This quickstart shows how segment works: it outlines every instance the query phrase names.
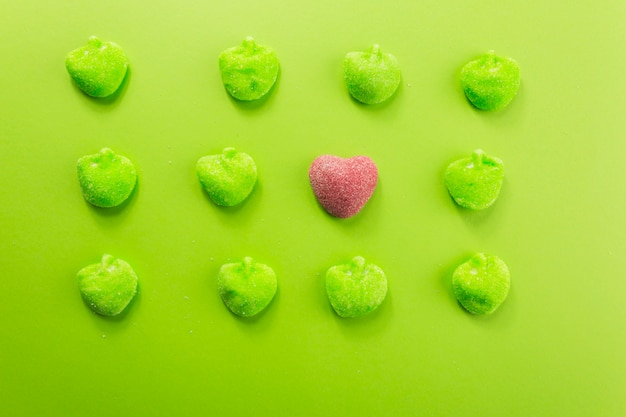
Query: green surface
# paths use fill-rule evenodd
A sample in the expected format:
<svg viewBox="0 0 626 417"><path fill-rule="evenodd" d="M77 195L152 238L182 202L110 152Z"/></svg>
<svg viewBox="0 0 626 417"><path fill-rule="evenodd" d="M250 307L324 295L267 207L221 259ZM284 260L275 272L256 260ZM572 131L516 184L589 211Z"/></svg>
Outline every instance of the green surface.
<svg viewBox="0 0 626 417"><path fill-rule="evenodd" d="M0 414L4 416L283 416L618 417L626 415L626 320L624 262L626 255L625 77L626 4L623 0L591 1L376 1L212 1L14 2L2 0L0 159L2 174L0 193ZM375 194L358 216L345 220L332 218L317 204L306 175L313 158L322 154L367 155L377 162L380 178ZM281 75L271 94L259 104L239 103L225 94L216 60L220 52L249 35L273 47L281 58ZM358 254L383 268L390 288L382 308L358 320L340 320L325 297L323 277L328 266L347 261ZM512 283L507 301L489 318L470 315L453 299L449 282L453 269L475 251L497 253L510 267ZM73 85L64 67L65 54L93 35L122 44L131 64L127 79L113 99L95 101ZM92 313L78 294L75 271L98 260L108 252L131 263L142 284L131 308L121 318L107 319ZM130 158L139 169L139 185L127 203L113 210L96 209L83 200L76 177L75 160L106 146ZM515 58L523 72L519 93L507 108L497 113L479 112L467 102L457 80L461 65L490 49ZM219 266L245 256L260 259L275 269L280 286L270 308L256 319L242 321L225 308L215 286ZM506 178L497 204L476 214L456 207L445 187L442 174L449 163L479 147L506 161ZM193 171L199 157L232 146L254 155L260 180L245 205L232 209L217 208L206 196ZM393 99L381 106L365 107L351 99L342 79L342 61L346 51L362 49L380 43L401 61L403 82Z"/></svg>

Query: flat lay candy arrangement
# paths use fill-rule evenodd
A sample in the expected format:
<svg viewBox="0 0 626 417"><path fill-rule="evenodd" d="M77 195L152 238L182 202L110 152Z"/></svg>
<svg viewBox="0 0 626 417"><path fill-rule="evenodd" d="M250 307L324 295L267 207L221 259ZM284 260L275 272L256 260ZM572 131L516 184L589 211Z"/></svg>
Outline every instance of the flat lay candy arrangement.
<svg viewBox="0 0 626 417"><path fill-rule="evenodd" d="M312 162L308 173L312 190L318 202L328 214L341 219L357 216L375 192L379 173L375 162L367 156L342 157L334 155L321 155ZM241 45L223 50L218 59L224 89L236 100L247 101L259 100L270 92L279 77L280 65L276 51L247 36ZM386 299L387 279L381 267L366 262L362 256L355 256L351 262L329 268L325 278L328 300L339 317L358 317L374 311ZM452 277L453 293L460 304L470 313L481 315L493 313L507 297L510 284L510 274L506 264L496 255L478 253L458 267ZM258 178L257 165L250 155L228 146L221 154L201 156L196 165L197 178L213 203L218 206L232 207L243 203L253 191ZM114 42L104 42L92 35L87 45L71 51L66 58L66 68L74 83L87 95L98 98L112 95L122 84L129 64L123 49ZM490 52L465 64L461 71L460 82L469 102L480 110L493 111L502 109L514 99L520 84L520 71L516 60ZM84 200L97 207L117 207L129 198L138 179L132 161L104 147L98 154L82 156L78 161L78 177ZM237 316L250 317L258 314L271 303L278 286L276 274L271 267L246 256L241 262L222 265L216 284L224 304ZM498 197L504 178L503 162L479 149L470 156L451 163L445 171L445 184L453 200L461 207L472 210L482 210L491 206ZM354 100L367 105L382 104L395 94L401 81L400 64L394 55L382 52L378 43L365 52L348 52L344 59L344 79L347 90ZM130 303L136 292L137 276L125 261L104 254L102 263L84 267L78 274L80 291L87 305L98 314L112 316L121 313Z"/></svg>
<svg viewBox="0 0 626 417"><path fill-rule="evenodd" d="M0 237L0 416L105 417L113 416L396 417L626 417L625 312L626 198L620 187L626 182L626 118L622 117L626 95L625 2L458 1L179 1L111 0L106 2L65 0L16 2L2 2L0 100Z"/></svg>

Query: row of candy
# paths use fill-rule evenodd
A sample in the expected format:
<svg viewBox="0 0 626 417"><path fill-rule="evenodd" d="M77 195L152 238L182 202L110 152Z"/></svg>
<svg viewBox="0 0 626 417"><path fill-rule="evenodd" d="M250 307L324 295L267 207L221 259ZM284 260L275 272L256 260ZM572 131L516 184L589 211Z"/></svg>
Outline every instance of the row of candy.
<svg viewBox="0 0 626 417"><path fill-rule="evenodd" d="M346 318L360 317L373 311L381 305L386 297L388 289L387 278L382 269L375 264L367 263L363 257L356 256L349 262L330 267L325 274L325 289L330 304L338 316ZM493 313L507 297L510 285L510 274L507 266L498 256L481 253L477 253L456 268L451 279L454 296L465 309L471 313L484 315ZM242 261L222 265L217 276L217 289L223 302L233 314L242 317L251 317L257 315L269 305L276 294L278 283L276 274L272 268L249 257L245 257ZM124 260L105 254L100 262L82 268L77 274L79 288L82 298L93 311L103 316L115 316L124 311L137 294L138 278L132 267Z"/></svg>
<svg viewBox="0 0 626 417"><path fill-rule="evenodd" d="M243 101L252 101L261 99L272 89L278 77L280 65L276 52L270 47L259 44L251 37L247 37L241 45L224 50L219 56L218 61L222 81L226 90L233 98ZM68 53L65 61L67 70L77 86L89 96L100 98L112 95L119 89L126 75L129 64L128 59L122 48L114 42L104 42L93 35L86 45ZM469 62L462 67L460 81L468 100L476 107L482 110L492 111L504 108L516 95L520 84L520 71L517 62L509 57L496 55L492 50ZM379 46L375 44L368 51L347 52L343 62L344 80L348 91L355 100L368 105L382 103L394 95L401 81L401 72L398 60L394 55L382 52Z"/></svg>
<svg viewBox="0 0 626 417"><path fill-rule="evenodd" d="M318 202L330 215L340 218L349 218L359 213L374 193L378 180L378 169L373 160L365 155L346 158L333 155L323 155L316 158L310 166L308 173L311 187ZM137 172L135 166L127 157L117 154L109 148L103 148L100 152L79 158L77 165L78 180L85 200L95 206L106 208L118 206L129 198L137 182ZM196 168L197 178L210 198L216 205L229 207L243 203L253 191L258 177L256 163L250 155L232 148L225 148L222 153L204 156L197 161ZM498 197L504 178L503 162L498 158L487 155L480 149L474 151L471 156L457 160L447 167L444 180L447 188L456 203L463 207L474 210L484 209L492 205Z"/></svg>

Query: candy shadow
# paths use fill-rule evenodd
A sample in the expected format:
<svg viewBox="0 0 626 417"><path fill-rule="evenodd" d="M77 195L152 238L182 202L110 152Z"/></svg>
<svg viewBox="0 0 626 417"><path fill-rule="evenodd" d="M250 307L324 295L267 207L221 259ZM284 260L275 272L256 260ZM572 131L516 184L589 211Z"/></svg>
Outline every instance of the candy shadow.
<svg viewBox="0 0 626 417"><path fill-rule="evenodd" d="M133 190L129 196L124 202L117 206L108 208L95 206L83 199L86 205L90 208L91 212L96 214L100 218L106 219L109 218L115 218L120 219L122 212L128 213L130 211L130 207L134 206L138 195L140 186L138 180Z"/></svg>
<svg viewBox="0 0 626 417"><path fill-rule="evenodd" d="M236 107L245 111L253 111L262 107L267 103L273 101L275 95L278 94L279 86L282 75L282 71L280 68L276 81L269 91L262 97L256 100L247 101L235 99L224 87L224 90L230 100Z"/></svg>
<svg viewBox="0 0 626 417"><path fill-rule="evenodd" d="M105 337L111 334L115 334L120 332L126 328L131 324L131 319L135 313L140 307L142 295L141 284L138 282L137 292L131 301L121 313L115 316L109 316L101 315L95 312L90 308L88 303L83 299L84 306L91 313L95 324Z"/></svg>
<svg viewBox="0 0 626 417"><path fill-rule="evenodd" d="M228 224L235 225L240 224L242 221L251 216L250 213L254 212L254 208L259 204L263 190L262 181L258 180L249 196L242 202L234 206L222 206L215 204L208 194L200 184L200 190L208 204L215 210L221 221Z"/></svg>
<svg viewBox="0 0 626 417"><path fill-rule="evenodd" d="M404 85L401 79L400 84L394 93L388 99L381 103L375 104L366 104L359 101L354 98L346 88L345 90L348 95L355 106L360 108L366 111L375 112L381 111L391 106L395 102L397 97L404 89Z"/></svg>
<svg viewBox="0 0 626 417"><path fill-rule="evenodd" d="M109 96L100 98L90 96L82 91L75 82L71 81L75 89L83 96L88 99L89 102L94 104L96 108L105 109L113 109L120 103L122 99L126 94L131 77L131 68L129 67L122 82L119 87L114 93Z"/></svg>

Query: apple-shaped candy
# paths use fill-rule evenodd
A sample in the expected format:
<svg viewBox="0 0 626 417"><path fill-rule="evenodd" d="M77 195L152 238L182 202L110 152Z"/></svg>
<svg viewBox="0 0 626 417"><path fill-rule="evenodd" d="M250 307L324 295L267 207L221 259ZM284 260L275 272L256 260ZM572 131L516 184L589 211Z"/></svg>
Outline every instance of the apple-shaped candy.
<svg viewBox="0 0 626 417"><path fill-rule="evenodd" d="M510 286L510 273L506 264L498 256L481 253L477 253L468 260L457 267L452 276L452 290L459 303L469 312L480 315L485 315L493 313L507 297Z"/></svg>
<svg viewBox="0 0 626 417"><path fill-rule="evenodd" d="M401 81L401 73L397 58L393 55L388 53L382 53L378 44L374 44L369 50L362 52L351 52L346 55L344 59L344 79L349 92L353 98L362 103L367 104L376 104L384 102L394 94L398 87Z"/></svg>
<svg viewBox="0 0 626 417"><path fill-rule="evenodd" d="M367 264L364 258L360 256L356 256L348 263L333 266L327 270L325 281L327 295L331 305L338 315L342 317L358 317L375 310L385 299L387 292L387 280L383 270L373 264Z"/></svg>
<svg viewBox="0 0 626 417"><path fill-rule="evenodd" d="M504 174L503 162L498 158L486 155L482 150L479 149L474 151L470 157L460 159L450 164L447 168L445 174L445 183L450 194L457 204L465 208L476 210L481 210L490 206L494 203L498 196L503 182Z"/></svg>
<svg viewBox="0 0 626 417"><path fill-rule="evenodd" d="M220 269L217 280L218 289L220 296L227 307L236 315L243 317L250 317L259 313L269 305L275 295L277 288L277 280L276 275L272 268L264 264L255 261L250 257L245 257L242 262L224 264Z"/></svg>
<svg viewBox="0 0 626 417"><path fill-rule="evenodd" d="M257 170L256 165L251 156L243 152L239 152L234 148L228 147L220 154L203 156L199 159L196 166L196 173L199 180L205 190L213 202L220 206L234 206L244 201L252 191L257 181Z"/></svg>
<svg viewBox="0 0 626 417"><path fill-rule="evenodd" d="M309 170L309 177L311 186L318 201L327 212L333 216L341 218L346 218L354 216L363 208L374 192L378 178L378 170L373 160L366 156L358 156L347 158L331 155L322 155L314 160Z"/></svg>
<svg viewBox="0 0 626 417"><path fill-rule="evenodd" d="M132 162L124 156L117 154L109 148L103 148L98 154L88 155L79 158L77 165L77 170L79 182L83 196L87 202L95 206L108 208L117 206L124 202L131 194L137 182L137 175L136 170Z"/></svg>
<svg viewBox="0 0 626 417"><path fill-rule="evenodd" d="M516 61L508 57L496 55L494 51L490 51L476 59L469 62L461 69L460 81L465 94L469 101L478 109L489 111L499 110L507 106L516 95L520 84L520 70Z"/></svg>
<svg viewBox="0 0 626 417"><path fill-rule="evenodd" d="M100 263L89 265L80 270L77 275L79 289L82 297L92 310L99 314L106 316L114 316L120 314L128 305L134 297L137 291L138 280L137 276L131 266L126 262L105 253Z"/></svg>
<svg viewBox="0 0 626 417"><path fill-rule="evenodd" d="M112 95L121 85L126 75L128 68L128 60L122 48L113 42L104 42L92 35L88 41L87 45L76 49L67 54L65 62L67 71L78 87L89 96L100 98Z"/></svg>
<svg viewBox="0 0 626 417"><path fill-rule="evenodd" d="M247 37L240 46L227 49L220 54L218 61L223 83L229 94L237 100L246 101L258 100L268 93L277 80L280 67L276 52L271 48L257 43L252 37Z"/></svg>

